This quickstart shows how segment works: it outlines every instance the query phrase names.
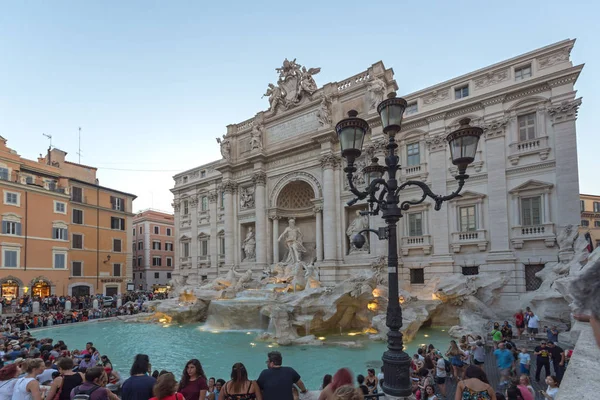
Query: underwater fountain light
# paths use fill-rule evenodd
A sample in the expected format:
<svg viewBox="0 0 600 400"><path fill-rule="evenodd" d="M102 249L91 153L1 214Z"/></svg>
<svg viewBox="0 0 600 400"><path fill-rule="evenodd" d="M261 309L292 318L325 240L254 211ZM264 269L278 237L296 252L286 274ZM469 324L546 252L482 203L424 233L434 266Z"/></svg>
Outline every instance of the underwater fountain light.
<svg viewBox="0 0 600 400"><path fill-rule="evenodd" d="M368 310L372 311L376 311L378 307L378 306L377 302L369 302L367 306Z"/></svg>
<svg viewBox="0 0 600 400"><path fill-rule="evenodd" d="M317 339L322 341L326 339L325 337L317 337L319 338Z"/></svg>
<svg viewBox="0 0 600 400"><path fill-rule="evenodd" d="M425 334L424 337L429 337L429 335L427 334Z"/></svg>

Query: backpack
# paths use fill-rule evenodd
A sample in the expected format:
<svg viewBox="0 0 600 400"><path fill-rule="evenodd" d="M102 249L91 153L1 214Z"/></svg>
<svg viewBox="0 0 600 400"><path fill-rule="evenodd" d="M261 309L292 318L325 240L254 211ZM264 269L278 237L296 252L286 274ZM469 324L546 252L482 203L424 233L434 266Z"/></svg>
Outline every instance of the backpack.
<svg viewBox="0 0 600 400"><path fill-rule="evenodd" d="M450 362L448 360L444 359L445 369L446 372L449 373L452 371L452 367Z"/></svg>
<svg viewBox="0 0 600 400"><path fill-rule="evenodd" d="M90 400L91 398L91 394L96 390L100 388L101 387L96 385L90 389L86 390L81 390L79 386L74 389L74 396L72 400Z"/></svg>

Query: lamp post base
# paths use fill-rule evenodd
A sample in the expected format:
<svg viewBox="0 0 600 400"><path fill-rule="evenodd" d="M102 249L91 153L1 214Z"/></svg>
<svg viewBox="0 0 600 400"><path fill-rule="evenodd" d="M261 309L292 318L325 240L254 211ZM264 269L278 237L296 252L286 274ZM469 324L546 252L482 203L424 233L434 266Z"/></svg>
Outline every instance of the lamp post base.
<svg viewBox="0 0 600 400"><path fill-rule="evenodd" d="M412 394L412 384L410 374L411 357L403 351L387 350L382 357L384 372L384 383L382 388L386 396L393 398L409 398Z"/></svg>

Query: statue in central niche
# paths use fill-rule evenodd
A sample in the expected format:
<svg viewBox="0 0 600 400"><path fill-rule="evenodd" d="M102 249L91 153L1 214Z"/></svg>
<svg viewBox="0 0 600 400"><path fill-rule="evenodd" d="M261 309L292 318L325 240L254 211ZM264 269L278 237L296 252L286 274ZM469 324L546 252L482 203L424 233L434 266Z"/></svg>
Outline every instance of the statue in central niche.
<svg viewBox="0 0 600 400"><path fill-rule="evenodd" d="M285 244L288 250L286 258L282 263L290 264L294 264L301 261L302 253L307 251L303 244L303 236L299 228L295 227L295 219L291 218L288 222L289 225L280 236L278 239L280 242L283 237L285 240Z"/></svg>

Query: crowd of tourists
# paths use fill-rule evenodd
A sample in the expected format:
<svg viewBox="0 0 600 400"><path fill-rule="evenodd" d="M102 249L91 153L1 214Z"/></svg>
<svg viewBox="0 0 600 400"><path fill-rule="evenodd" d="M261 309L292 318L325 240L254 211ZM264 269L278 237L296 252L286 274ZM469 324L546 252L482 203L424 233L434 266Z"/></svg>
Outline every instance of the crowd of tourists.
<svg viewBox="0 0 600 400"><path fill-rule="evenodd" d="M229 379L209 377L198 359L189 360L183 367L183 373L153 370L148 355L138 354L135 358L127 379L114 370L108 356L102 353L89 341L84 350L72 350L62 341L55 342L51 339L36 339L22 325L4 322L0 340L0 400L115 400L120 398L124 400L252 400L288 400L308 398L307 389L297 371L284 365L281 353L274 351L267 354L266 367L255 380L251 380L243 363L234 363ZM535 346L516 345L515 341L525 334L525 327L536 316L529 308L526 313L518 312L515 316L515 330L510 322L495 323L490 333L491 343L481 336L465 335L459 341L451 340L447 350L438 349L432 344L420 347L411 360L412 390L417 400L442 400L448 397L450 386L456 387L454 400L488 399L534 400L536 396L530 381L532 356L536 358L535 381L539 382L543 375L546 389L539 393L549 400L554 400L571 354L557 345L557 327L545 329L547 340L537 341ZM324 375L317 400L348 400L372 398L380 393L385 379L382 368L380 372L370 369L355 377L349 369L341 368L332 375ZM499 387L492 387L485 374L486 354L493 350L493 359L501 377ZM538 332L529 327L527 334L536 339Z"/></svg>
<svg viewBox="0 0 600 400"><path fill-rule="evenodd" d="M71 323L84 322L90 320L127 315L132 315L148 311L147 301L157 297L151 293L130 293L111 297L105 296L87 296L75 297L65 296L40 298L25 296L17 300L13 300L9 309L3 307L4 316L0 320L1 328L4 330L9 327L13 329L27 330L37 328ZM39 311L32 303L38 302ZM3 303L8 301L2 297Z"/></svg>

